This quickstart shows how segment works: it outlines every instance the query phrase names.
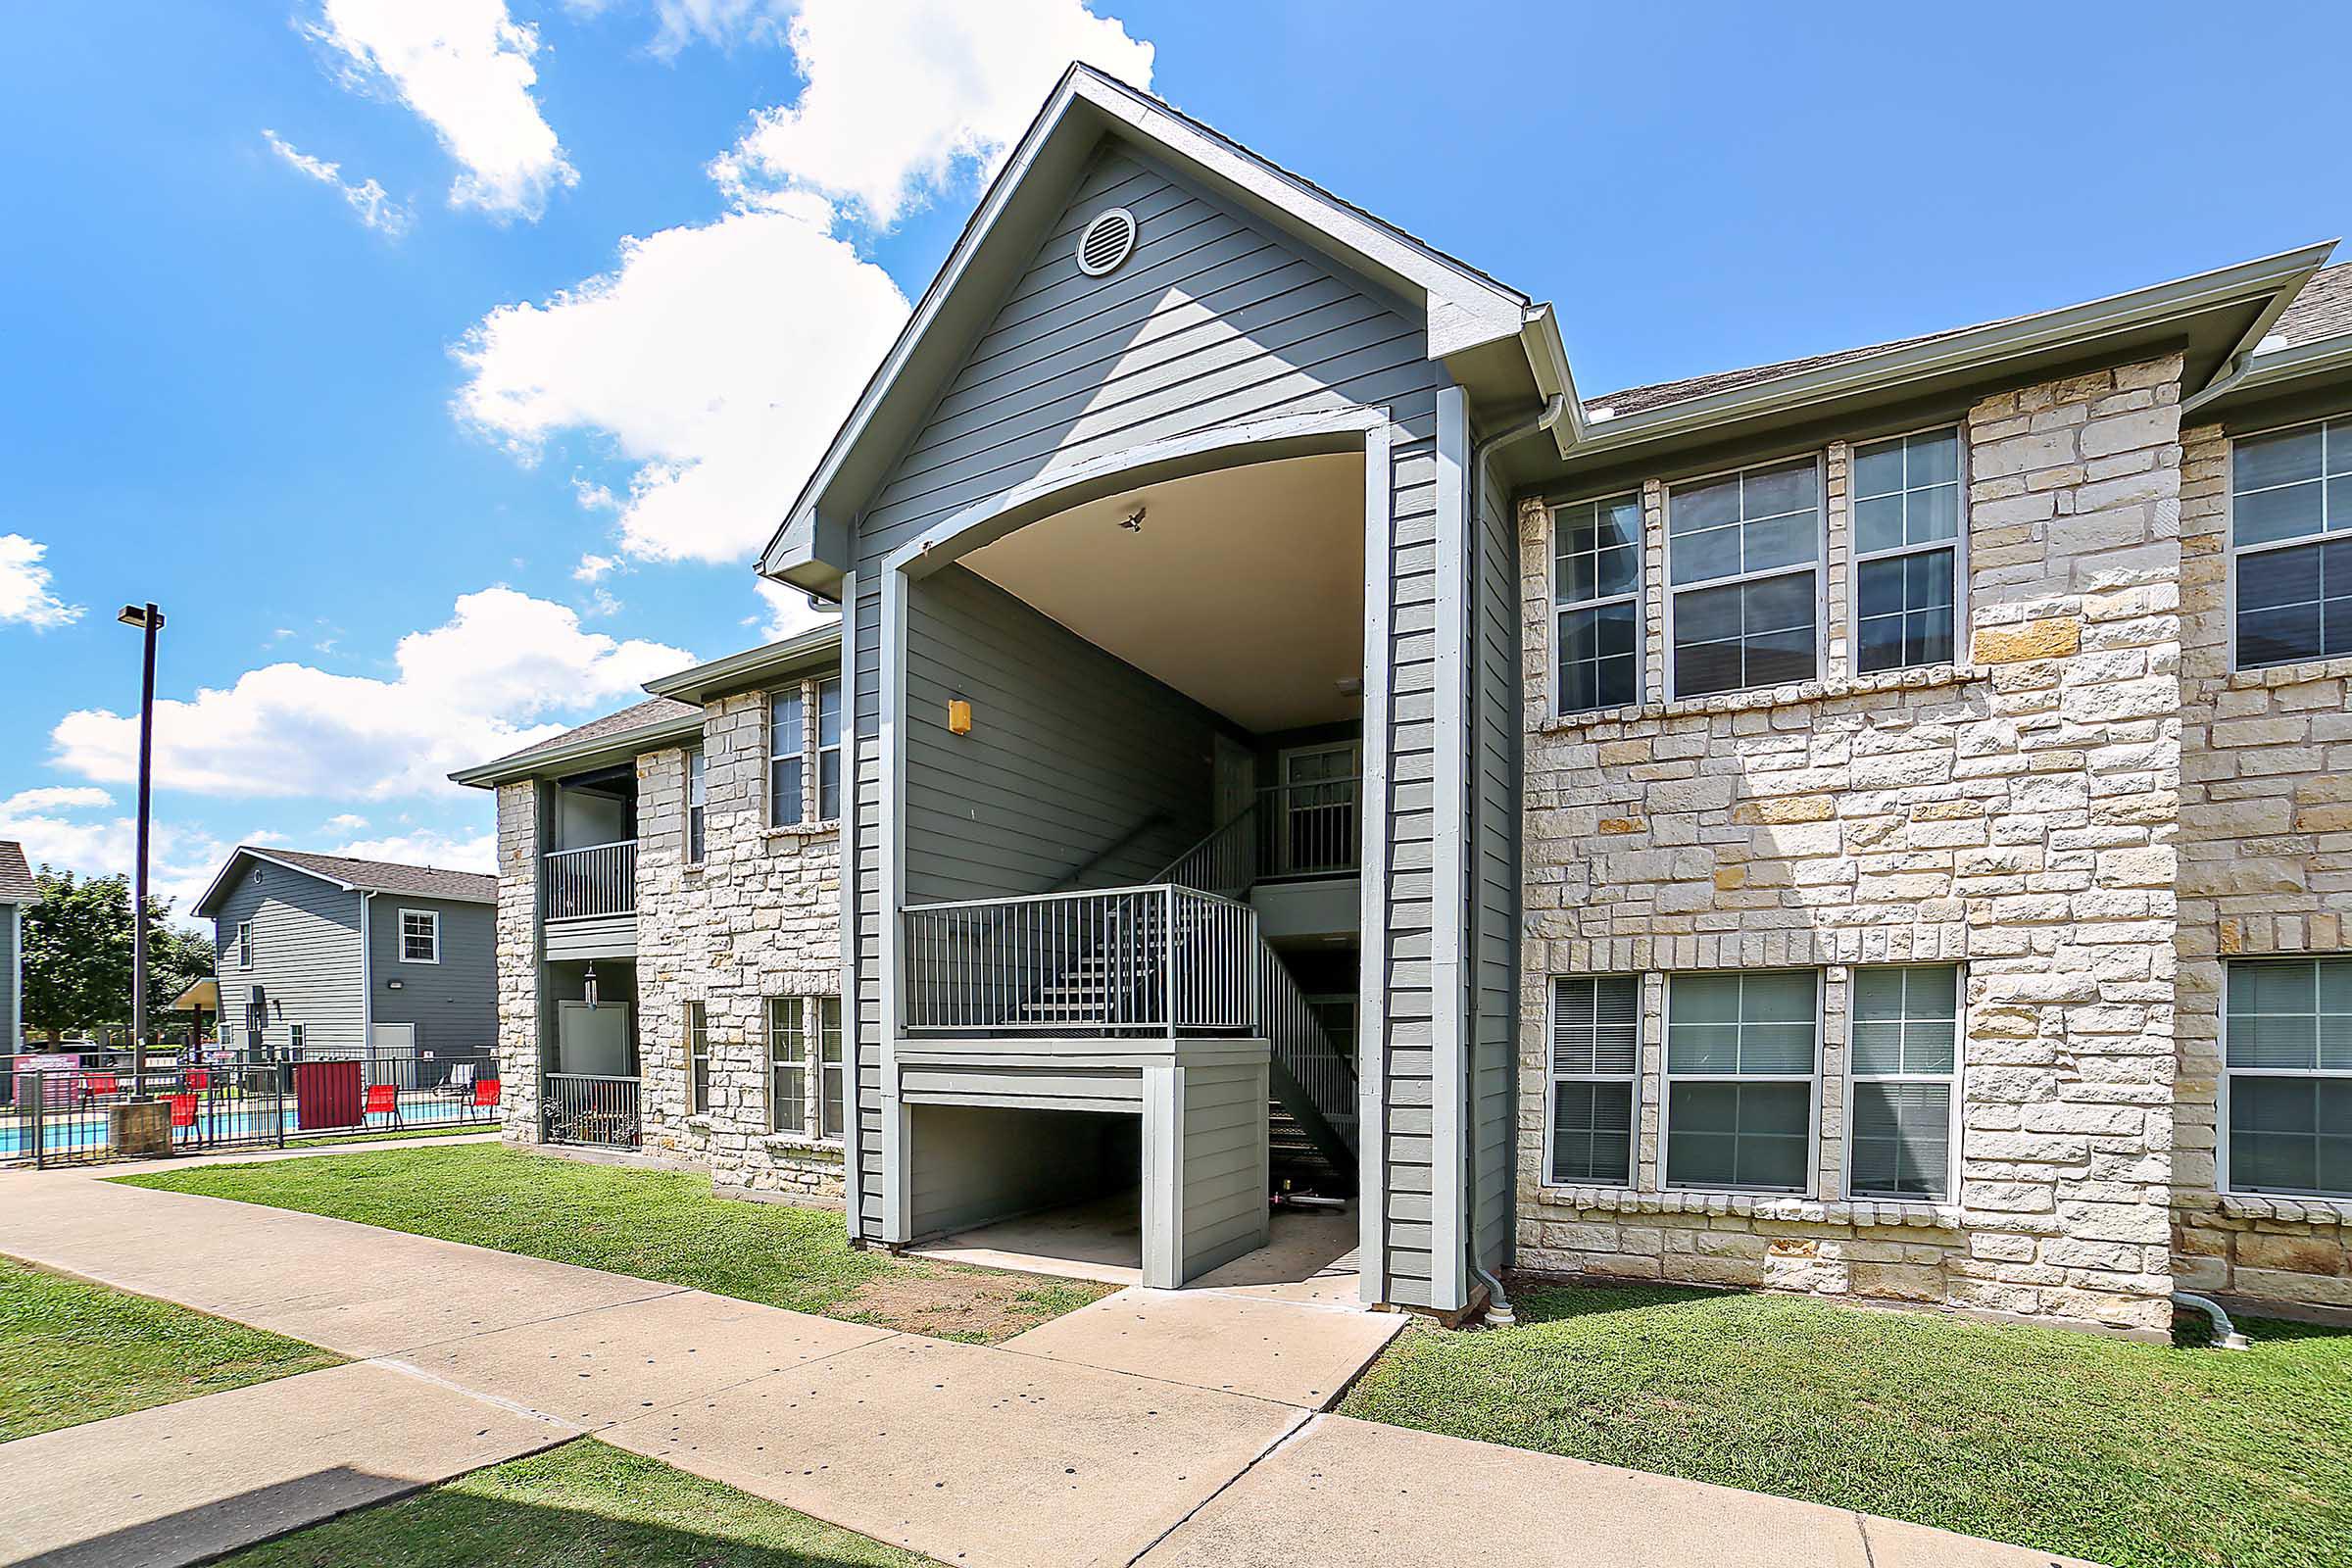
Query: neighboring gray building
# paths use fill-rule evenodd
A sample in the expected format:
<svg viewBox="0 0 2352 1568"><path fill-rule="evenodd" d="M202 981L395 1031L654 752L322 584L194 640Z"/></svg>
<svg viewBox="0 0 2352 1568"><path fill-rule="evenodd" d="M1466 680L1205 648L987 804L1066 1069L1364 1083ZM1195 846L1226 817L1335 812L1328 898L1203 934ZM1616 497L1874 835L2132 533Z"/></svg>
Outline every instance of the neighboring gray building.
<svg viewBox="0 0 2352 1568"><path fill-rule="evenodd" d="M24 911L37 897L37 888L20 842L0 840L0 1057L23 1051L24 941Z"/></svg>
<svg viewBox="0 0 2352 1568"><path fill-rule="evenodd" d="M496 1041L496 876L255 846L237 848L194 906L193 916L214 921L222 1043L253 1054L380 1051L389 1055L414 1050L420 1059L486 1059Z"/></svg>
<svg viewBox="0 0 2352 1568"><path fill-rule="evenodd" d="M464 779L499 786L506 1048L543 1074L509 1097L511 1135L593 1142L622 1123L584 1096L626 1092L630 1141L682 1138L731 1092L762 1095L832 1136L850 1235L883 1248L1138 1188L1145 1280L1172 1286L1263 1241L1268 1184L1319 1166L1326 1192L1355 1197L1363 1299L1449 1316L1478 1308L1505 1267L1903 1300L2162 1338L2184 1287L2294 1311L2352 1311L2352 274L2322 244L2096 300L1904 341L1582 398L1552 311L1141 93L1074 67L1017 147L759 562L762 574L842 607L834 723L778 700L777 671L823 652L760 649L651 686L657 701ZM622 939L655 1025L621 1054L606 1018L581 1025L610 1071L562 1073L547 1049L558 967ZM648 850L616 886L608 837L676 840L697 801L737 863L722 880ZM837 945L825 966L811 912L839 885Z"/></svg>

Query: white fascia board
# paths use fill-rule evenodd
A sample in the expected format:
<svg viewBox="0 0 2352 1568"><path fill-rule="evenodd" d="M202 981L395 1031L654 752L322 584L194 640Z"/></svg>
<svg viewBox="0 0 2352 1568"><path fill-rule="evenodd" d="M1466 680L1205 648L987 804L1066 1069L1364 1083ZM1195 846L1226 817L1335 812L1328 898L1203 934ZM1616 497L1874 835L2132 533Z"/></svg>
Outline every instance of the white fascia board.
<svg viewBox="0 0 2352 1568"><path fill-rule="evenodd" d="M1072 66L985 195L978 210L760 558L758 570L780 581L805 552L822 548L823 500L855 448L864 439L880 407L994 232L1012 197L1079 105L1172 163L1192 169L1319 237L1324 247L1401 293L1426 302L1429 359L1436 360L1523 332L1530 308L1526 298L1353 212L1252 154L1161 107L1150 98L1081 66Z"/></svg>
<svg viewBox="0 0 2352 1568"><path fill-rule="evenodd" d="M2105 337L2268 295L2263 316L2271 320L2326 261L2333 240L2139 290L1974 328L1831 366L1674 403L1592 427L1575 451L1580 456L1843 396L1889 390L1947 371L1993 366L2006 359L2080 342L2087 345Z"/></svg>

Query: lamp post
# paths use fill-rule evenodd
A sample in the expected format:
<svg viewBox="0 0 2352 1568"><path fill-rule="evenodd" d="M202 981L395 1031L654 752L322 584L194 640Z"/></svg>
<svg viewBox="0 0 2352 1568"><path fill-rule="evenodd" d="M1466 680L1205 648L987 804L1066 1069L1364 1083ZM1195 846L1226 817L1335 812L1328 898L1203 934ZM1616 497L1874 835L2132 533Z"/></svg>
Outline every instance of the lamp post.
<svg viewBox="0 0 2352 1568"><path fill-rule="evenodd" d="M134 961L132 1010L134 1098L144 1098L147 1044L148 896L154 693L158 634L166 619L157 605L150 601L141 606L124 606L118 620L143 631L142 686L137 792L135 882L133 896Z"/></svg>

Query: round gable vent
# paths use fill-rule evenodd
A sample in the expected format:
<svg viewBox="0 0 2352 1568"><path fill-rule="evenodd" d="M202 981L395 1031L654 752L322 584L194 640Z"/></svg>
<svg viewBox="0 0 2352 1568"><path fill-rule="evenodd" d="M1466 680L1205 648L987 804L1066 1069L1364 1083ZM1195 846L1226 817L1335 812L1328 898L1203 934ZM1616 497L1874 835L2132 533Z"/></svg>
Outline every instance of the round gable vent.
<svg viewBox="0 0 2352 1568"><path fill-rule="evenodd" d="M1120 208L1106 211L1092 220L1080 235L1077 248L1077 260L1082 272L1090 276L1105 275L1120 267L1134 251L1138 230L1137 220L1129 211Z"/></svg>

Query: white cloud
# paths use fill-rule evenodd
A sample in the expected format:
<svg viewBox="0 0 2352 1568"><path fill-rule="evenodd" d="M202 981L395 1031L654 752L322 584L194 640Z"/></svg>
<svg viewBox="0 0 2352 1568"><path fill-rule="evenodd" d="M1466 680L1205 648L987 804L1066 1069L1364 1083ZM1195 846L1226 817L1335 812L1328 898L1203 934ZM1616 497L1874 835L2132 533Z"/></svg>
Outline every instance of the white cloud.
<svg viewBox="0 0 2352 1568"><path fill-rule="evenodd" d="M782 33L782 20L791 10L789 0L656 0L659 29L651 47L657 55L671 57L688 44L697 40L727 45L746 39L761 39Z"/></svg>
<svg viewBox="0 0 2352 1568"><path fill-rule="evenodd" d="M41 563L48 547L19 533L0 534L0 623L22 623L38 631L63 626L80 618L85 608L65 603L50 588L52 573Z"/></svg>
<svg viewBox="0 0 2352 1568"><path fill-rule="evenodd" d="M777 191L814 191L874 226L888 227L915 201L945 189L967 165L992 174L1073 59L1143 88L1151 84L1154 47L1129 35L1118 20L1096 16L1077 0L994 0L981 7L956 0L804 0L790 23L788 40L807 84L796 103L763 111L734 148L712 167L715 177L742 200L764 201Z"/></svg>
<svg viewBox="0 0 2352 1568"><path fill-rule="evenodd" d="M838 620L838 612L816 609L807 594L800 590L760 577L754 581L764 613L746 617L745 625L758 625L764 640L774 641Z"/></svg>
<svg viewBox="0 0 2352 1568"><path fill-rule="evenodd" d="M348 839L320 853L448 869L496 872L496 830L486 830L473 835L454 836L429 828L372 838Z"/></svg>
<svg viewBox="0 0 2352 1568"><path fill-rule="evenodd" d="M278 157L300 172L338 191L366 227L395 239L407 232L412 220L409 211L390 200L383 186L372 177L355 185L341 178L340 166L304 154L267 127L262 134Z"/></svg>
<svg viewBox="0 0 2352 1568"><path fill-rule="evenodd" d="M902 323L908 306L887 274L830 232L823 204L813 198L624 240L618 267L544 303L505 306L484 318L454 351L470 373L456 402L460 416L529 462L549 438L567 429L600 433L636 466L617 521L620 549L627 556L658 561L736 562L767 541L834 428Z"/></svg>
<svg viewBox="0 0 2352 1568"><path fill-rule="evenodd" d="M136 825L130 815L89 815L113 808L110 793L95 788L39 787L0 799L0 838L21 840L31 866L73 871L82 878L131 873L135 870ZM150 823L150 895L173 900L175 913L183 917L217 871L229 847L206 831L159 818Z"/></svg>
<svg viewBox="0 0 2352 1568"><path fill-rule="evenodd" d="M200 689L193 701L160 700L156 706L156 777L159 787L228 797L314 797L373 800L455 791L445 774L531 743L564 727L550 718L636 698L642 682L695 662L685 650L586 631L568 608L498 586L459 598L449 622L402 638L395 652L396 679L335 674L290 662L250 670L227 689ZM54 761L84 778L120 783L135 776L136 716L86 709L67 714L51 732Z"/></svg>
<svg viewBox="0 0 2352 1568"><path fill-rule="evenodd" d="M358 832L368 827L368 819L355 813L343 813L328 818L324 825L327 830L340 834L346 834Z"/></svg>
<svg viewBox="0 0 2352 1568"><path fill-rule="evenodd" d="M430 125L462 172L452 186L450 205L536 219L554 189L574 184L578 177L531 92L538 75L533 60L540 46L535 27L514 21L504 0L324 0L319 19L305 31L344 57L346 83L364 87L382 83Z"/></svg>
<svg viewBox="0 0 2352 1568"><path fill-rule="evenodd" d="M619 564L615 558L589 553L584 554L571 573L573 580L585 583L595 583L613 570Z"/></svg>

